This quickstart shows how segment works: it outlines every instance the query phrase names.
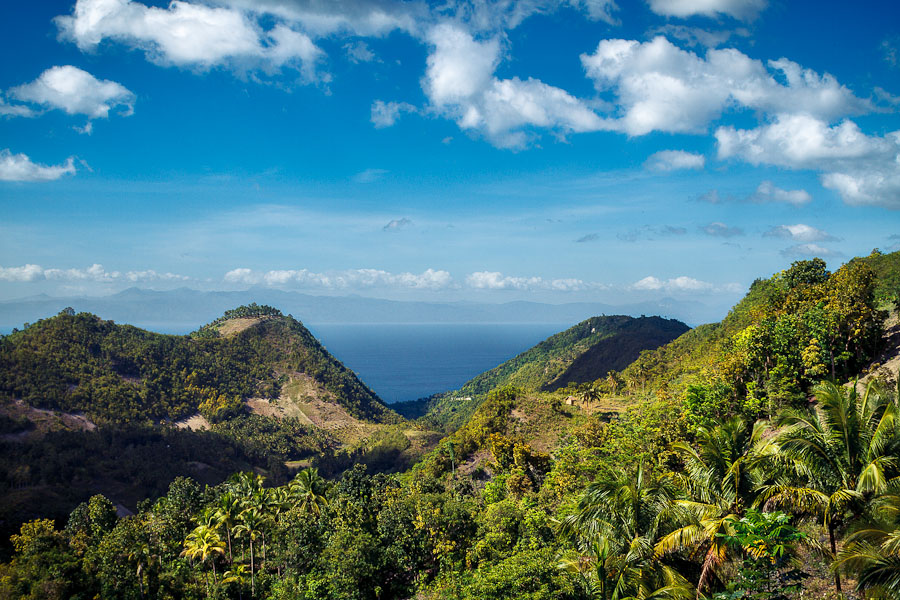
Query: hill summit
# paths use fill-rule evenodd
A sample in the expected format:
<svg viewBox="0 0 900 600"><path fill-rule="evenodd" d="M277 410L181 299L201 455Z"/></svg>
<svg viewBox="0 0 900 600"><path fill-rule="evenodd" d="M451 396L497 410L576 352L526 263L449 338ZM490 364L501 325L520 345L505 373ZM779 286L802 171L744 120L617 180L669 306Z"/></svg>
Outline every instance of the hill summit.
<svg viewBox="0 0 900 600"><path fill-rule="evenodd" d="M211 421L219 421L242 411L244 402L252 398L277 399L283 385L294 379L303 379L318 397L340 405L356 418L377 422L393 422L399 419L357 376L327 351L301 322L271 307L251 304L227 311L222 317L187 336L163 335L102 319L92 314L65 309L55 317L43 319L0 340L0 401L20 400L34 407L83 413L96 423L122 423L181 419L198 412Z"/></svg>

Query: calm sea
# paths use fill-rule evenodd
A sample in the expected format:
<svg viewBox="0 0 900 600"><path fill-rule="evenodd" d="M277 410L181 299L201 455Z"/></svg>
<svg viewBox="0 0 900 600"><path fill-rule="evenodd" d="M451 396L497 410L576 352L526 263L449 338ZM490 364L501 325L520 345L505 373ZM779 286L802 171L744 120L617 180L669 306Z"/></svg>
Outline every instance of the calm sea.
<svg viewBox="0 0 900 600"><path fill-rule="evenodd" d="M328 350L352 370L387 403L418 399L440 392L456 389L473 377L502 363L550 336L566 329L573 324L332 324L306 325ZM161 333L184 334L196 329L196 325L161 322L139 322L137 326ZM12 328L6 327L0 333L8 334Z"/></svg>
<svg viewBox="0 0 900 600"><path fill-rule="evenodd" d="M572 324L454 324L348 325L306 325L329 351L351 369L387 403L412 400L457 388L473 377L502 363L550 336L567 328Z"/></svg>

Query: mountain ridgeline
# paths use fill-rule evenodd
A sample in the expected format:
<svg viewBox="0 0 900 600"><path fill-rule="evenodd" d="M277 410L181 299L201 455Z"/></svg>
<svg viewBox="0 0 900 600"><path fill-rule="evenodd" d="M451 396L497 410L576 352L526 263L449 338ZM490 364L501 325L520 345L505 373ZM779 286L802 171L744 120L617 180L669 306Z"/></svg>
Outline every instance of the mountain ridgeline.
<svg viewBox="0 0 900 600"><path fill-rule="evenodd" d="M322 397L345 408L354 417L375 422L394 422L399 419L356 375L332 356L300 322L269 307L250 305L232 311L188 336L164 335L106 321L94 315L65 310L58 315L37 322L0 340L0 401L20 400L37 408L83 413L95 423L123 424L144 421L179 420L199 412L213 423L242 412L244 402L250 398L277 399L283 385L293 378L310 379Z"/></svg>

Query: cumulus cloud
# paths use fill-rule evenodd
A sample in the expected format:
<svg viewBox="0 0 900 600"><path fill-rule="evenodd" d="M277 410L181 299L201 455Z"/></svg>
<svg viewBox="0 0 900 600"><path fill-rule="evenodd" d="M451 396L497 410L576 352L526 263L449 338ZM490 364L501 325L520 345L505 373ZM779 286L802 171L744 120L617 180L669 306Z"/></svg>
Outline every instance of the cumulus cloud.
<svg viewBox="0 0 900 600"><path fill-rule="evenodd" d="M281 21L266 31L242 10L225 7L217 7L174 0L166 8L154 7L130 0L78 0L71 15L60 16L55 19L62 38L72 41L83 51L93 51L105 40L115 41L144 51L148 59L159 64L193 68L204 70L218 66L277 69L288 65L296 67L309 79L314 78L316 62L324 55L306 33L295 30Z"/></svg>
<svg viewBox="0 0 900 600"><path fill-rule="evenodd" d="M729 283L718 285L686 276L681 276L665 280L652 276L648 276L628 286L630 290L643 291L661 291L669 293L727 292L737 292L741 290L741 286L736 283Z"/></svg>
<svg viewBox="0 0 900 600"><path fill-rule="evenodd" d="M668 172L687 169L702 170L705 165L705 157L702 155L679 150L667 150L654 153L645 161L644 166L646 169L659 172Z"/></svg>
<svg viewBox="0 0 900 600"><path fill-rule="evenodd" d="M38 114L33 109L25 105L8 104L0 95L0 116L13 117L22 117L29 118L34 117Z"/></svg>
<svg viewBox="0 0 900 600"><path fill-rule="evenodd" d="M747 199L757 203L766 203L770 202L791 204L798 207L809 203L812 199L811 195L803 189L795 190L786 190L776 187L772 182L767 180L760 183L755 193Z"/></svg>
<svg viewBox="0 0 900 600"><path fill-rule="evenodd" d="M597 241L600 239L599 234L595 233L591 233L583 236L577 239L575 243L584 243Z"/></svg>
<svg viewBox="0 0 900 600"><path fill-rule="evenodd" d="M605 287L601 284L585 282L579 279L571 278L547 279L540 277L521 277L505 276L500 272L483 271L470 273L466 279L466 284L469 288L484 290L542 290L565 291L578 291L588 289L597 289Z"/></svg>
<svg viewBox="0 0 900 600"><path fill-rule="evenodd" d="M28 282L40 280L44 278L44 269L38 265L32 264L27 264L19 267L4 267L0 266L0 280L14 282Z"/></svg>
<svg viewBox="0 0 900 600"><path fill-rule="evenodd" d="M593 54L582 54L581 60L587 74L601 93L611 92L616 98L619 114L604 125L631 135L644 135L654 131L677 133L704 133L711 122L732 107L772 113L795 111L819 118L828 119L869 110L870 102L858 98L829 74L820 75L784 58L764 63L753 59L734 49L711 49L702 57L677 47L662 36L643 43L634 40L610 39L601 41Z"/></svg>
<svg viewBox="0 0 900 600"><path fill-rule="evenodd" d="M398 219L394 219L389 222L383 227L383 231L389 232L396 231L406 228L412 225L412 221L405 217Z"/></svg>
<svg viewBox="0 0 900 600"><path fill-rule="evenodd" d="M774 227L762 235L769 237L773 237L793 240L801 242L834 241L838 239L834 236L824 231L805 224L797 224L793 225L781 225Z"/></svg>
<svg viewBox="0 0 900 600"><path fill-rule="evenodd" d="M370 168L353 175L352 180L356 183L362 183L364 184L373 183L381 179L386 174L390 171L376 168Z"/></svg>
<svg viewBox="0 0 900 600"><path fill-rule="evenodd" d="M738 202L758 204L769 203L784 203L799 207L807 204L812 201L812 196L806 191L802 189L794 190L786 190L775 186L773 182L766 180L760 183L754 193L746 196L728 195L720 193L717 189L713 189L697 197L697 200L713 204L721 204L729 202Z"/></svg>
<svg viewBox="0 0 900 600"><path fill-rule="evenodd" d="M0 267L0 280L14 282L30 282L46 280L74 282L83 282L87 281L105 283L118 282L189 281L190 277L171 273L159 273L153 270L119 272L121 271L108 271L100 264L94 264L86 268L45 268L35 264L28 264L18 267Z"/></svg>
<svg viewBox="0 0 900 600"><path fill-rule="evenodd" d="M428 18L428 8L423 2L407 2L396 0L219 0L219 3L247 13L273 16L292 23L316 37L336 35L373 36L383 36L395 30L401 30L416 34L420 27L419 23Z"/></svg>
<svg viewBox="0 0 900 600"><path fill-rule="evenodd" d="M581 101L562 90L535 79L499 79L493 76L502 56L499 39L477 40L466 30L456 24L444 23L430 29L427 39L432 48L427 59L426 73L422 85L434 111L455 120L461 129L482 133L498 147L516 148L526 146L531 137L526 129L539 128L559 133L594 131L602 128L603 121Z"/></svg>
<svg viewBox="0 0 900 600"><path fill-rule="evenodd" d="M705 226L700 227L700 230L710 236L728 238L743 235L744 233L742 229L738 227L731 227L721 222L712 222Z"/></svg>
<svg viewBox="0 0 900 600"><path fill-rule="evenodd" d="M721 15L729 16L739 20L752 20L768 6L768 0L649 0L649 4L652 11L662 16L684 18L697 15L716 18Z"/></svg>
<svg viewBox="0 0 900 600"><path fill-rule="evenodd" d="M259 272L246 268L238 268L225 273L224 280L229 283L273 286L347 290L369 288L396 288L438 290L450 287L454 283L448 271L428 269L420 274L406 272L396 273L375 269L359 269L318 273L306 269L294 270L274 270Z"/></svg>
<svg viewBox="0 0 900 600"><path fill-rule="evenodd" d="M845 120L833 126L822 120L803 114L780 114L771 122L754 129L740 130L733 127L720 127L715 133L719 157L725 159L735 157L755 165L763 164L798 169L811 169L819 171L822 184L838 193L846 203L858 205L876 205L900 210L900 130L881 136L867 136L853 121Z"/></svg>
<svg viewBox="0 0 900 600"><path fill-rule="evenodd" d="M552 13L562 7L570 7L583 13L591 20L602 21L614 25L618 23L614 15L619 10L614 0L524 0L512 1L506 0L494 1L474 0L447 0L437 11L457 22L465 23L474 30L484 32L494 32L515 28L532 15Z"/></svg>
<svg viewBox="0 0 900 600"><path fill-rule="evenodd" d="M393 126L403 113L413 113L417 112L416 107L406 102L386 102L379 100L375 100L372 105L371 110L371 121L376 128L384 128Z"/></svg>
<svg viewBox="0 0 900 600"><path fill-rule="evenodd" d="M781 254L787 258L831 257L835 257L842 256L842 253L834 251L814 243L809 243L805 244L800 244L791 246L781 251Z"/></svg>
<svg viewBox="0 0 900 600"><path fill-rule="evenodd" d="M9 92L10 96L18 100L64 111L69 114L80 114L92 119L108 117L110 110L118 108L120 114L127 116L133 113L135 95L119 83L108 80L99 80L86 71L70 65L51 67L43 72L35 81L12 88Z"/></svg>
<svg viewBox="0 0 900 600"><path fill-rule="evenodd" d="M74 158L70 157L62 165L48 166L35 163L25 154L12 154L9 149L2 149L0 153L0 181L13 181L26 182L49 181L55 180L69 174L75 174Z"/></svg>

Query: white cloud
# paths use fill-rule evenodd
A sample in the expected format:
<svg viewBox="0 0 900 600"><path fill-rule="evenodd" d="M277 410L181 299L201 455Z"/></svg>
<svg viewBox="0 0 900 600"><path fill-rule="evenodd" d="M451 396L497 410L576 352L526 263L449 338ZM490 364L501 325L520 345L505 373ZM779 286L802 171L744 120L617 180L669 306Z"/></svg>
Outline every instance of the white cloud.
<svg viewBox="0 0 900 600"><path fill-rule="evenodd" d="M741 20L752 20L768 6L768 0L649 0L649 4L652 11L662 16L684 18L698 15L710 17L716 17L720 15L726 15Z"/></svg>
<svg viewBox="0 0 900 600"><path fill-rule="evenodd" d="M838 239L824 231L805 224L795 224L793 225L782 225L774 227L763 235L767 237L774 237L793 240L801 242L833 241Z"/></svg>
<svg viewBox="0 0 900 600"><path fill-rule="evenodd" d="M402 102L386 102L379 100L375 100L372 105L371 110L371 122L378 128L392 127L403 113L413 113L417 112L416 107L408 103Z"/></svg>
<svg viewBox="0 0 900 600"><path fill-rule="evenodd" d="M344 48L350 61L354 63L359 63L372 62L376 60L376 57L367 44L363 41L356 41L358 42L345 44Z"/></svg>
<svg viewBox="0 0 900 600"><path fill-rule="evenodd" d="M383 36L395 30L403 30L413 34L419 30L419 22L428 18L428 9L424 3L389 0L219 0L220 3L245 12L263 15L271 15L296 24L315 37L321 37L342 34L361 36Z"/></svg>
<svg viewBox="0 0 900 600"><path fill-rule="evenodd" d="M842 256L842 254L837 252L813 243L800 244L789 247L781 251L782 255L788 258L819 257L833 257Z"/></svg>
<svg viewBox="0 0 900 600"><path fill-rule="evenodd" d="M866 136L853 121L845 120L831 128L826 122L806 114L780 114L772 122L757 128L748 130L739 130L733 127L719 127L715 133L720 158L738 157L754 165L765 164L798 168L815 168L830 161L872 158L884 151L890 142L885 139Z"/></svg>
<svg viewBox="0 0 900 600"><path fill-rule="evenodd" d="M265 272L259 272L246 268L238 268L225 273L224 280L229 283L240 284L347 290L369 288L394 288L436 290L444 289L452 285L452 278L448 271L428 269L420 274L406 272L396 273L375 269L359 269L319 273L313 272L306 269L294 270L272 270Z"/></svg>
<svg viewBox="0 0 900 600"><path fill-rule="evenodd" d="M79 269L75 268L65 269L52 268L44 270L44 278L50 280L79 281L110 282L120 279L122 275L119 271L108 272L101 264L95 264L85 269Z"/></svg>
<svg viewBox="0 0 900 600"><path fill-rule="evenodd" d="M106 283L120 281L139 282L162 281L189 281L190 277L171 273L158 273L154 270L130 271L124 274L118 271L108 271L100 264L94 264L84 269L74 268L63 269L59 268L44 268L39 265L27 264L20 267L0 267L0 280L6 281L29 282L45 280L66 281L89 281Z"/></svg>
<svg viewBox="0 0 900 600"><path fill-rule="evenodd" d="M494 0L490 1L478 0L446 0L437 11L457 22L464 23L471 29L481 32L497 32L516 28L525 20L536 14L548 14L567 6L584 13L590 20L603 21L613 26L619 23L613 15L619 9L613 0Z"/></svg>
<svg viewBox="0 0 900 600"><path fill-rule="evenodd" d="M802 189L796 190L786 190L776 187L772 182L767 180L760 183L755 193L748 199L753 202L764 203L770 202L785 203L791 204L798 207L809 203L812 199L809 193Z"/></svg>
<svg viewBox="0 0 900 600"><path fill-rule="evenodd" d="M83 51L94 51L106 38L144 51L148 59L160 64L206 69L223 65L245 68L278 68L289 64L297 67L309 78L314 75L314 65L323 54L306 34L279 23L267 31L240 10L174 0L165 8L151 7L129 0L78 0L71 15L56 17L56 22L63 38L73 41Z"/></svg>
<svg viewBox="0 0 900 600"><path fill-rule="evenodd" d="M422 85L433 109L437 112L454 119L462 129L482 132L494 144L501 147L523 147L530 137L526 130L535 127L552 130L562 133L592 131L602 128L603 124L600 118L582 102L561 89L553 87L534 79L523 80L516 78L499 80L493 74L501 59L500 44L496 38L481 41L475 40L469 32L456 25L445 23L430 29L427 38L432 47Z"/></svg>
<svg viewBox="0 0 900 600"><path fill-rule="evenodd" d="M108 80L99 80L86 71L70 65L52 67L46 70L33 82L12 88L9 92L10 96L19 100L62 110L69 114L84 114L90 119L107 118L110 110L121 107L120 114L127 116L133 113L135 95L119 83Z"/></svg>
<svg viewBox="0 0 900 600"><path fill-rule="evenodd" d="M686 276L681 276L665 280L652 276L648 276L628 286L629 289L639 291L661 291L669 293L728 292L733 293L741 290L741 286L736 283L729 283L718 285Z"/></svg>
<svg viewBox="0 0 900 600"><path fill-rule="evenodd" d="M124 274L124 278L131 282L173 281L189 281L191 278L187 276L171 273L172 272L159 273L153 270L144 270L142 271L130 271Z"/></svg>
<svg viewBox="0 0 900 600"><path fill-rule="evenodd" d="M704 168L706 158L702 155L678 150L666 150L653 153L644 163L645 168L653 171L668 172L685 169L691 169L700 170Z"/></svg>
<svg viewBox="0 0 900 600"><path fill-rule="evenodd" d="M539 277L515 277L505 276L499 272L493 272L483 271L481 272L474 272L467 276L466 280L467 286L477 289L506 290L510 289L523 290L531 289L543 286L543 279Z"/></svg>
<svg viewBox="0 0 900 600"><path fill-rule="evenodd" d="M741 108L773 113L793 111L827 119L868 110L871 104L856 97L829 74L820 75L786 59L761 63L734 49L710 49L704 57L680 49L664 38L659 37L644 43L632 40L610 39L601 41L594 54L582 54L581 59L588 76L593 79L598 91L615 93L620 115L605 125L632 135L642 135L655 131L679 133L704 133L710 123L730 108ZM780 83L775 74L786 82Z"/></svg>
<svg viewBox="0 0 900 600"><path fill-rule="evenodd" d="M735 157L755 165L764 164L799 169L813 169L819 171L822 184L838 193L846 203L858 205L876 205L900 210L900 131L891 132L882 137L865 135L850 119L833 126L806 114L778 115L774 121L751 130L739 130L732 127L720 127L715 134L718 146L718 156L724 159Z"/></svg>
<svg viewBox="0 0 900 600"><path fill-rule="evenodd" d="M28 282L40 280L44 278L44 273L41 266L33 264L28 264L18 267L0 267L0 280L14 282Z"/></svg>
<svg viewBox="0 0 900 600"><path fill-rule="evenodd" d="M15 117L22 117L29 118L34 117L38 114L34 110L27 106L23 105L10 105L0 96L0 116Z"/></svg>
<svg viewBox="0 0 900 600"><path fill-rule="evenodd" d="M590 289L602 289L608 287L602 284L586 282L580 279L570 278L546 279L539 277L519 277L505 276L499 272L482 271L472 273L466 277L466 284L469 288L484 290L548 290L569 292Z"/></svg>
<svg viewBox="0 0 900 600"><path fill-rule="evenodd" d="M428 41L434 48L427 58L426 74L424 84L425 90L431 101L437 105L455 104L465 102L483 93L490 85L494 71L500 60L500 46L497 38L480 42L475 40L467 31L455 25L445 23L435 27L428 33Z"/></svg>
<svg viewBox="0 0 900 600"><path fill-rule="evenodd" d="M51 181L68 174L75 174L74 160L71 156L62 165L46 166L35 163L25 154L13 154L7 149L2 149L0 153L0 181L20 181L24 182Z"/></svg>

